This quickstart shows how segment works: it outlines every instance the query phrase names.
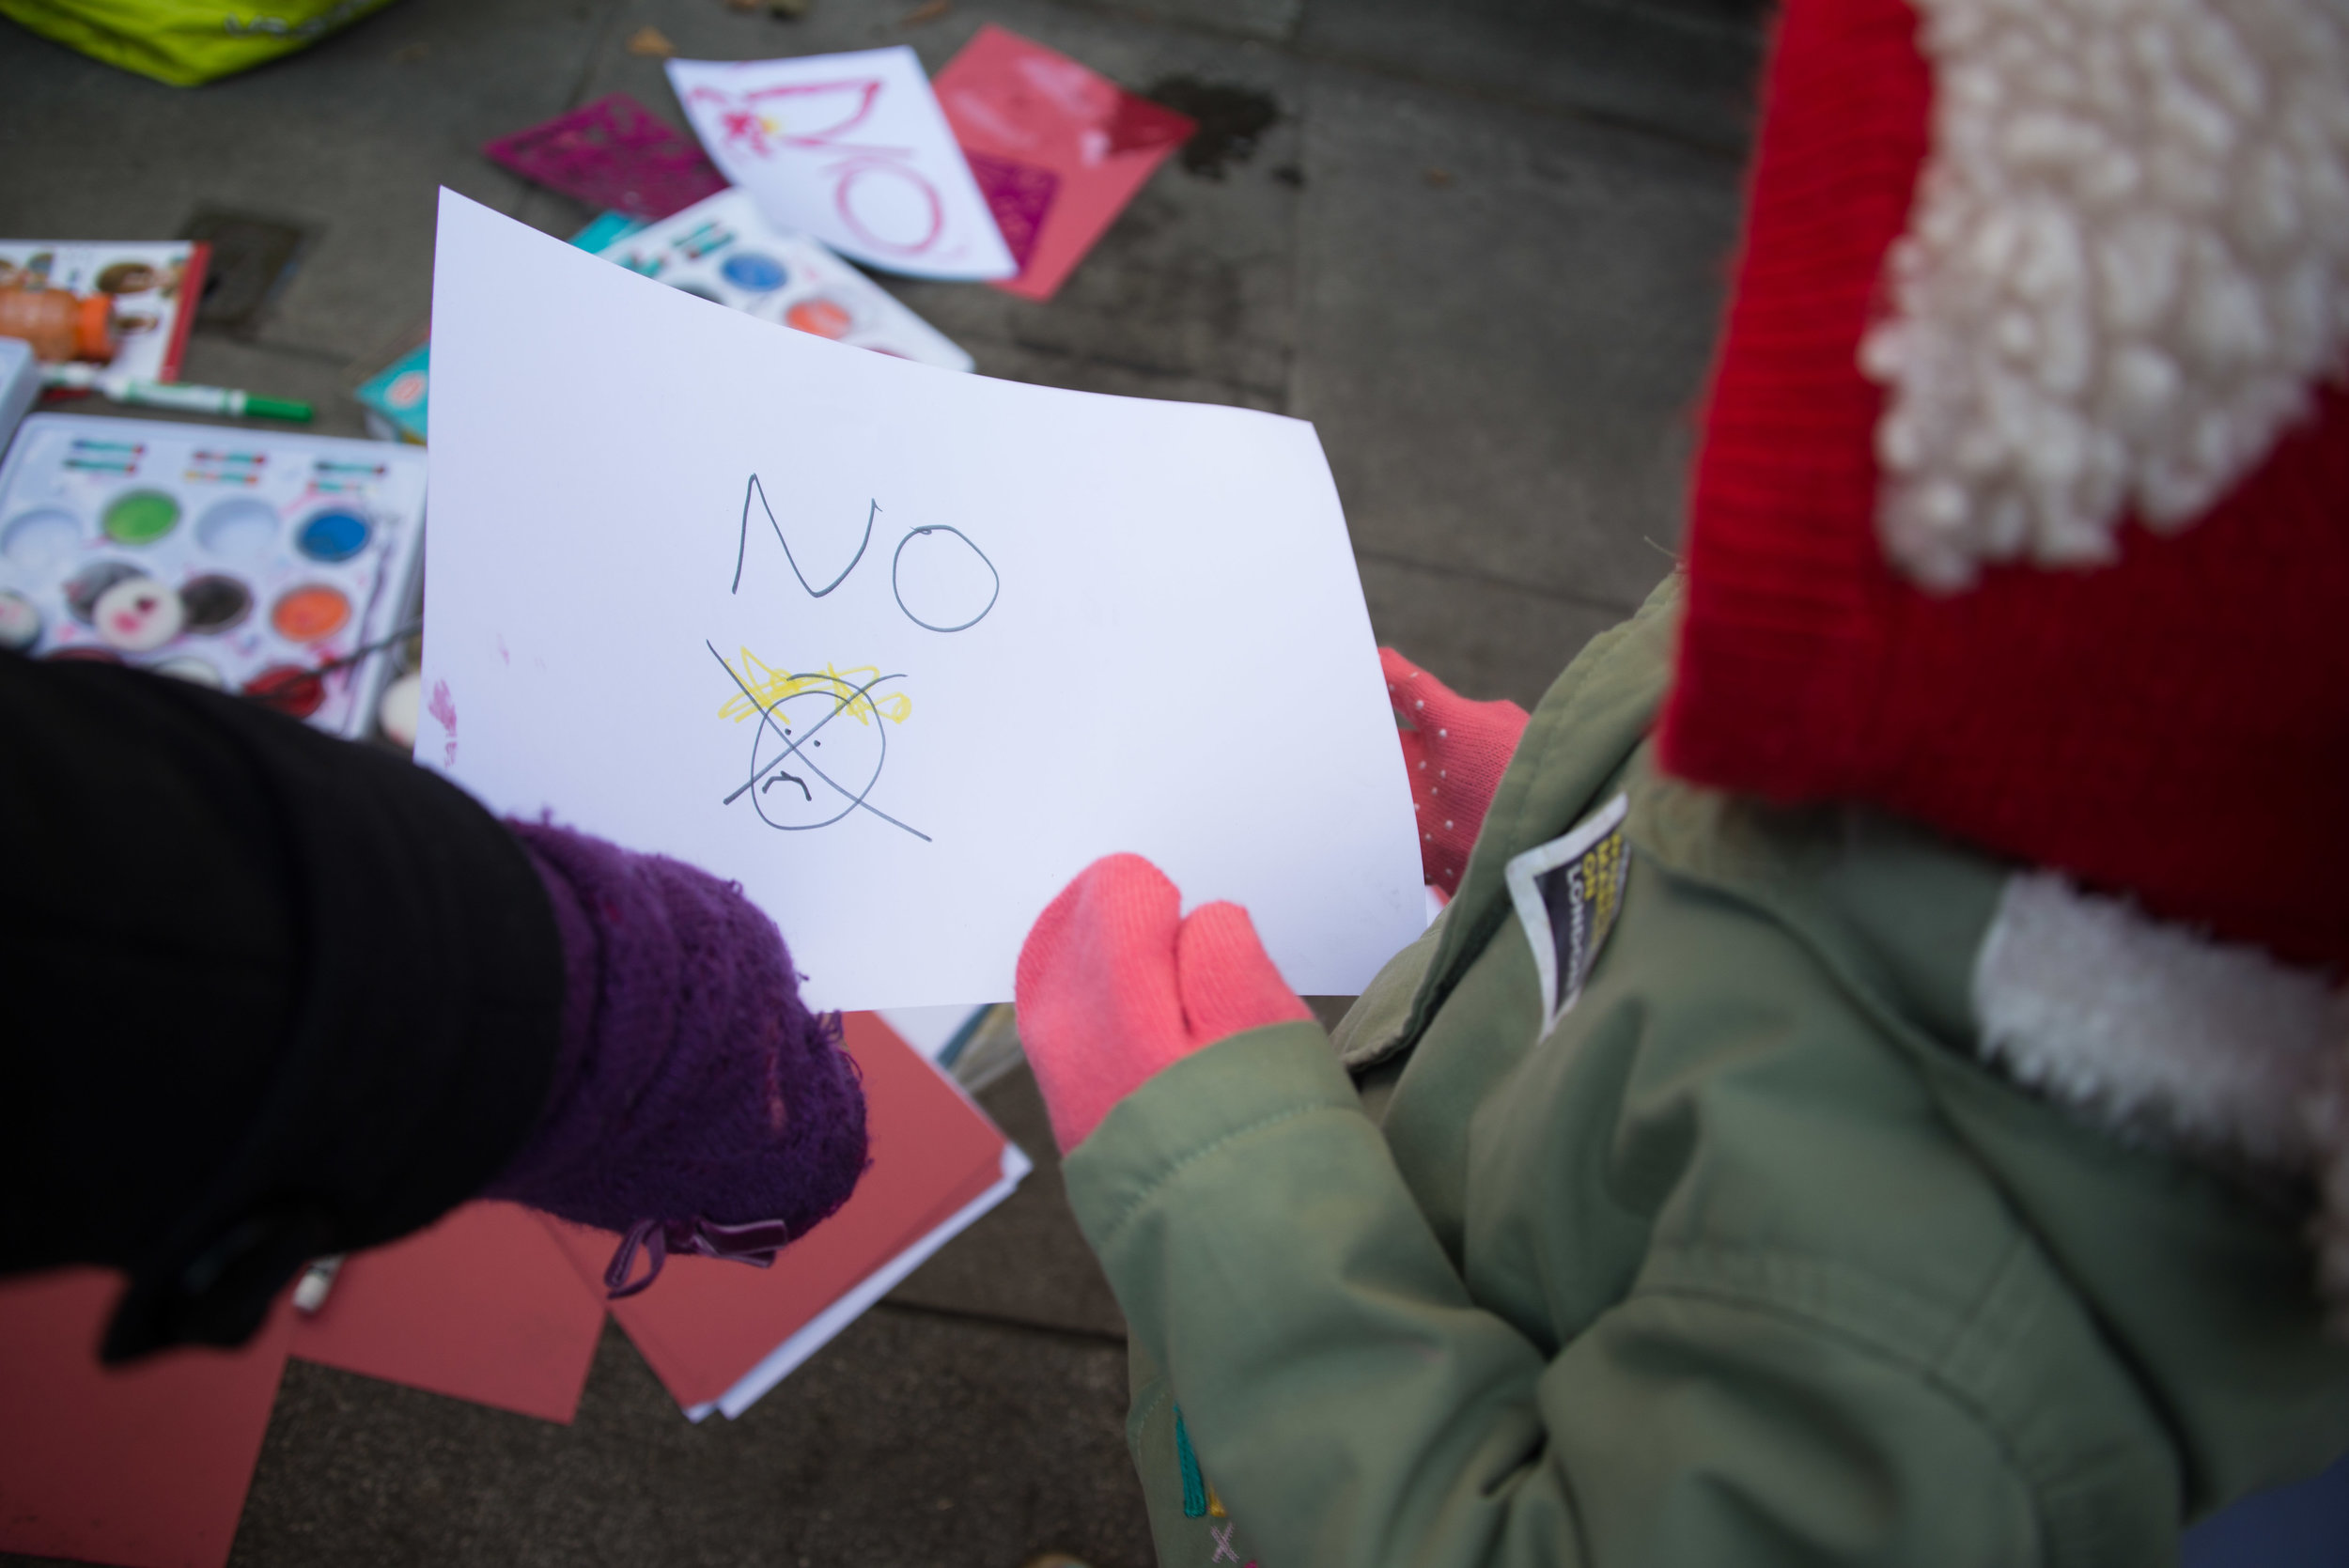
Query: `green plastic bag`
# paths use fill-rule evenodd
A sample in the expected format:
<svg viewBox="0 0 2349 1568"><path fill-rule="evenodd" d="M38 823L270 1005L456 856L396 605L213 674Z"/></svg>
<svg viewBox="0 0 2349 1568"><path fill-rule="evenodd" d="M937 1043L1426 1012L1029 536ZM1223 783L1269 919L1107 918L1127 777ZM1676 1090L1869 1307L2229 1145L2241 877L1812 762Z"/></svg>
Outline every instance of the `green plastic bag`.
<svg viewBox="0 0 2349 1568"><path fill-rule="evenodd" d="M0 0L0 12L36 33L103 61L177 85L194 85L248 69L306 46L391 2L385 0Z"/></svg>

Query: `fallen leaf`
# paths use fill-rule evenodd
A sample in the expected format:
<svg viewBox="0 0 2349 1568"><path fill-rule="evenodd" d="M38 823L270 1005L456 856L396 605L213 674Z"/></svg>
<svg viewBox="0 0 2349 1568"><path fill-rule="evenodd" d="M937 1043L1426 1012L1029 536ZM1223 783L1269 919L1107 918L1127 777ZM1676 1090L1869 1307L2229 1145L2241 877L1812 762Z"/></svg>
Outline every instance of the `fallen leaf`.
<svg viewBox="0 0 2349 1568"><path fill-rule="evenodd" d="M1450 171L1438 167L1428 167L1423 174L1423 179L1428 186L1439 188L1450 185L1455 178Z"/></svg>
<svg viewBox="0 0 2349 1568"><path fill-rule="evenodd" d="M424 42L417 42L400 48L393 54L392 58L395 63L404 64L419 62L427 58L430 53L430 44Z"/></svg>
<svg viewBox="0 0 2349 1568"><path fill-rule="evenodd" d="M658 28L648 25L641 28L629 39L626 46L629 53L635 55L651 58L669 58L677 53L676 46Z"/></svg>
<svg viewBox="0 0 2349 1568"><path fill-rule="evenodd" d="M897 24L901 27L913 27L937 21L948 15L953 10L953 0L926 0L926 2L905 15Z"/></svg>

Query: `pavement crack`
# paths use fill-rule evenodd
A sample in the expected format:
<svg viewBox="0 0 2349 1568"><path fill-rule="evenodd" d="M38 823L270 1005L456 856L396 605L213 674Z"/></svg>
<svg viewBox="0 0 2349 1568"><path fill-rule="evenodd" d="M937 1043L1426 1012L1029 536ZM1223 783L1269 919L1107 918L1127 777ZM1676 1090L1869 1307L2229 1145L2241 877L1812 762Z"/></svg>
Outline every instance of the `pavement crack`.
<svg viewBox="0 0 2349 1568"><path fill-rule="evenodd" d="M1112 0L1053 0L1063 8L1102 17L1158 25L1170 31L1287 50L1304 16L1302 4L1285 28L1276 32L1257 27L1222 25L1200 17L1171 16L1146 4L1119 4Z"/></svg>
<svg viewBox="0 0 2349 1568"><path fill-rule="evenodd" d="M253 351L280 358L331 365L339 369L350 366L355 357L350 352L308 345L241 336L231 334L205 334Z"/></svg>
<svg viewBox="0 0 2349 1568"><path fill-rule="evenodd" d="M1375 56L1346 51L1291 49L1286 51L1304 63L1347 70L1498 107L1639 136L1691 153L1743 165L1750 150L1748 139L1709 136L1643 116L1586 104L1564 103L1534 95L1472 83L1457 77L1409 68Z"/></svg>
<svg viewBox="0 0 2349 1568"><path fill-rule="evenodd" d="M1638 602L1611 596L1586 593L1445 562L1429 560L1402 552L1356 546L1354 553L1358 561L1368 562L1477 583L1546 599L1629 616L1638 610Z"/></svg>
<svg viewBox="0 0 2349 1568"><path fill-rule="evenodd" d="M567 111L574 111L583 106L587 93L593 85L606 47L626 7L617 0L607 0L604 16L594 31L594 36L583 56L579 73L567 98Z"/></svg>
<svg viewBox="0 0 2349 1568"><path fill-rule="evenodd" d="M1047 1323L1006 1315L884 1297L873 1309L900 1314L982 1326L1045 1337L1077 1341L1090 1344L1124 1349L1128 1343L1126 1335L1099 1329Z"/></svg>

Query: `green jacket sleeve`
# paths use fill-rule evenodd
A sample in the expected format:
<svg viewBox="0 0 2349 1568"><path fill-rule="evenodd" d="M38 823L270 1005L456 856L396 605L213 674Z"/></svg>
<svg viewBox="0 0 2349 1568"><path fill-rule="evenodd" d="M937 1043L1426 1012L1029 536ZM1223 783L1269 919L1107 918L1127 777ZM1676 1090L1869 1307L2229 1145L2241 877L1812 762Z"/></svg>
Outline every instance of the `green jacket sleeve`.
<svg viewBox="0 0 2349 1568"><path fill-rule="evenodd" d="M1768 1299L1667 1279L1633 1290L1564 1345L1541 1345L1472 1300L1317 1028L1294 1023L1238 1035L1173 1066L1120 1104L1066 1165L1072 1202L1127 1312L1138 1348L1169 1377L1200 1464L1266 1566L1405 1564L2021 1564L2039 1560L2031 1498L1986 1430L1916 1372Z"/></svg>

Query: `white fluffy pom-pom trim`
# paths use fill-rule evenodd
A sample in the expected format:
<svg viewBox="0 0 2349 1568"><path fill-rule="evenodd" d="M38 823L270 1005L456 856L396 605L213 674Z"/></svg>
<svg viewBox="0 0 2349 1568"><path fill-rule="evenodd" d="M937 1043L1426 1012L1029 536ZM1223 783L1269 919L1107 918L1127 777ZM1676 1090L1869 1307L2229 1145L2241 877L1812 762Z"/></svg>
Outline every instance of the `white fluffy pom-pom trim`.
<svg viewBox="0 0 2349 1568"><path fill-rule="evenodd" d="M1991 562L2077 567L2113 561L2124 515L2164 531L2186 526L2255 467L2309 405L2313 383L2341 374L2349 339L2349 6L2339 0L1914 0L1935 86L1933 138L1906 233L1886 258L1890 314L1863 338L1859 367L1889 394L1876 433L1880 540L1895 568L1929 590L1963 589Z"/></svg>

